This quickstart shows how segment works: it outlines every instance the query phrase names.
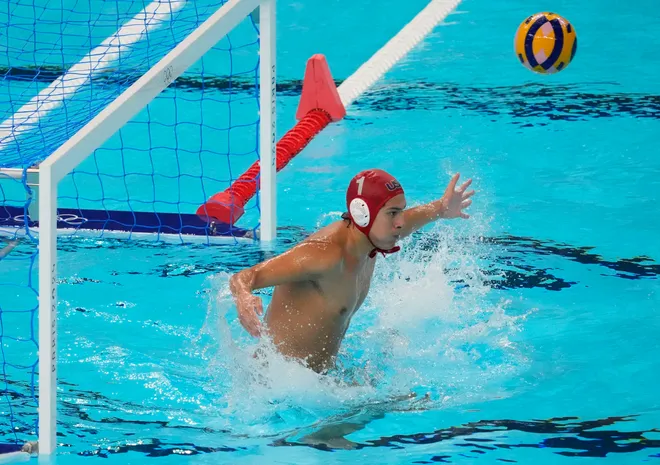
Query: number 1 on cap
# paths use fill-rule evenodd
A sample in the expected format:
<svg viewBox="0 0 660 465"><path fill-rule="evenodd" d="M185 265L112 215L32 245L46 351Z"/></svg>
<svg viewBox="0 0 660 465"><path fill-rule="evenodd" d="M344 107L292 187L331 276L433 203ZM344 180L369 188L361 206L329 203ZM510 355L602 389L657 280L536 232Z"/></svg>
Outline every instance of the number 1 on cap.
<svg viewBox="0 0 660 465"><path fill-rule="evenodd" d="M360 196L362 193L363 185L365 178L366 177L360 177L356 182L358 185L358 189L357 194Z"/></svg>

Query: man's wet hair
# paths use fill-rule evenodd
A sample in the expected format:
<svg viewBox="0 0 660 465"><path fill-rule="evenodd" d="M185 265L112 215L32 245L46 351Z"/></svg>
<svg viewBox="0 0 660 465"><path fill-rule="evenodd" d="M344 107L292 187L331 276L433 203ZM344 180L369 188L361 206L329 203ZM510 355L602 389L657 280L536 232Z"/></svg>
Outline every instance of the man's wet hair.
<svg viewBox="0 0 660 465"><path fill-rule="evenodd" d="M341 216L342 219L347 221L348 222L347 227L349 227L352 223L352 218L351 218L349 213L348 212L344 212Z"/></svg>

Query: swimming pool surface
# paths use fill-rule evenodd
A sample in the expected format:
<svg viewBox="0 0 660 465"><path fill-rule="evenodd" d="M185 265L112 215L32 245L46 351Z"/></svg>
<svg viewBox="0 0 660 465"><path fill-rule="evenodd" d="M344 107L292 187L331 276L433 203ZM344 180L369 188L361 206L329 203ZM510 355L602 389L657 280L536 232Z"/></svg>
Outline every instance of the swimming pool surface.
<svg viewBox="0 0 660 465"><path fill-rule="evenodd" d="M557 464L657 462L660 458L659 342L660 168L656 139L660 131L659 35L653 32L660 13L655 1L550 2L465 0L426 40L350 108L346 120L330 126L278 175L278 242L271 249L254 242L208 245L78 238L61 243L59 270L59 427L57 463L85 463L99 456L116 463L258 463L528 463ZM404 242L401 253L380 260L369 298L349 328L336 372L325 378L274 358L268 370L257 370L250 357L256 343L241 329L226 286L229 274L284 250L341 214L347 182L359 170L375 166L392 172L402 184L412 206L441 196L452 172L473 178L476 191L469 221L443 221ZM344 80L421 9L426 1L332 2L278 2L278 81L285 84L277 106L279 135L292 127L305 60L314 53L325 53L335 79ZM580 42L574 62L558 76L538 76L523 68L513 55L513 33L525 17L548 8L570 19ZM17 261L0 261L0 277L9 275Z"/></svg>

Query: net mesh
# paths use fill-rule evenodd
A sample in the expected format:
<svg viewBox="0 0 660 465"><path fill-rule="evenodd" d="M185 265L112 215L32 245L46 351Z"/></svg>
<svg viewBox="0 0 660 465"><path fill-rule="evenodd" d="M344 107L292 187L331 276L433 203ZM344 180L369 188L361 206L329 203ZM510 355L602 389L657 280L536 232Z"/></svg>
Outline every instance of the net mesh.
<svg viewBox="0 0 660 465"><path fill-rule="evenodd" d="M32 170L135 82L226 2L220 1L63 0L9 0L0 6L0 225L0 421L0 443L32 440L37 431L36 383L38 376L37 312L38 220L36 171ZM194 212L210 195L226 189L259 158L259 56L258 17L250 15L123 127L61 181L58 188L58 226L61 237L103 237L118 230L129 239L142 232L141 240L161 240L165 234L183 242L194 235L205 240L219 234L235 237L254 234L260 217L258 195L249 202L238 225L221 229L198 218Z"/></svg>

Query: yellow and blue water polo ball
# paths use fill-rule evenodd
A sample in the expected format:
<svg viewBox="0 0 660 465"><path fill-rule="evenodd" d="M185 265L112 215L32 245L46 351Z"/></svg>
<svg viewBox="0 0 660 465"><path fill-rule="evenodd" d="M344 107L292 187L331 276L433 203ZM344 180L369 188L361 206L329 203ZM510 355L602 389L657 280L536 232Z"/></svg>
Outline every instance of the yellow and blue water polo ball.
<svg viewBox="0 0 660 465"><path fill-rule="evenodd" d="M566 19L557 14L549 12L542 12L528 17L519 27L515 36L514 46L516 55L522 64L529 69L540 74L552 74L564 70L574 58L577 48L577 38L575 29Z"/></svg>

